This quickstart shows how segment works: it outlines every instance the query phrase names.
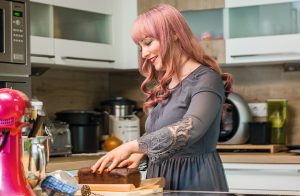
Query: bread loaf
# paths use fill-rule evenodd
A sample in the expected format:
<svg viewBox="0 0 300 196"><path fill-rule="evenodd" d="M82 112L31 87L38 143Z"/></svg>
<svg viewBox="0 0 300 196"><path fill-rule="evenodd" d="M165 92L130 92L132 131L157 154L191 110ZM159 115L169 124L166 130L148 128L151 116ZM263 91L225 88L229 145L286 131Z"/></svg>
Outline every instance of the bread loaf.
<svg viewBox="0 0 300 196"><path fill-rule="evenodd" d="M78 175L79 184L134 184L136 188L140 186L141 179L141 175L140 173L137 169L129 168L115 168L111 171L110 172L104 171L100 174L99 172L92 173L90 168L89 167L85 167L80 169L79 168Z"/></svg>

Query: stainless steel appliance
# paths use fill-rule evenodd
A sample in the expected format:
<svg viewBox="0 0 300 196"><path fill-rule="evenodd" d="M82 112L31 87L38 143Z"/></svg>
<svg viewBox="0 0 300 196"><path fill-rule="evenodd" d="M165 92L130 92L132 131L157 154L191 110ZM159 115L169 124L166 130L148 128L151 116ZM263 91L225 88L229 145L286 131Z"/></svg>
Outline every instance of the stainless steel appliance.
<svg viewBox="0 0 300 196"><path fill-rule="evenodd" d="M113 134L125 143L126 142L136 139L140 137L140 119L136 114L142 113L142 109L137 107L137 102L123 97L117 97L110 100L105 101L101 103L104 111L106 114L104 122L104 126L105 130L109 130L109 134Z"/></svg>
<svg viewBox="0 0 300 196"><path fill-rule="evenodd" d="M51 128L51 132L53 140L53 142L50 142L50 156L57 156L59 155L68 156L72 154L71 135L71 134L68 123L59 121L55 121L54 123L53 121L53 128Z"/></svg>
<svg viewBox="0 0 300 196"><path fill-rule="evenodd" d="M122 128L123 126L124 128L124 123L126 124L128 120L128 119L132 119L135 125L137 121L135 116L140 117L140 114L143 114L142 108L138 108L137 105L136 101L131 100L124 97L114 97L116 98L112 99L101 102L101 109L96 109L105 113L103 124L104 122L104 134L108 134L108 131L114 129L111 127L115 124L115 128L117 126L116 124L123 124ZM114 121L117 123L113 123ZM139 125L138 128L139 130Z"/></svg>
<svg viewBox="0 0 300 196"><path fill-rule="evenodd" d="M225 102L222 115L221 128L220 130L219 141L220 144L243 144L247 142L249 138L249 122L250 122L252 118L249 106L248 105L244 99L239 94L231 92L228 96Z"/></svg>
<svg viewBox="0 0 300 196"><path fill-rule="evenodd" d="M27 95L29 97L31 97L31 79L28 75L28 77L8 76L0 76L0 88L10 88L15 89L21 91Z"/></svg>
<svg viewBox="0 0 300 196"><path fill-rule="evenodd" d="M29 49L29 37L30 37L28 29L29 25L28 8L28 0L2 0L0 3L0 71L1 75L30 75L31 69L30 70Z"/></svg>
<svg viewBox="0 0 300 196"><path fill-rule="evenodd" d="M29 6L29 0L1 0L0 3L0 88L10 88L18 90L24 92L30 99L31 95L31 78L30 80L31 68L29 54L30 48L29 44L30 42L29 40L30 34L28 30L29 28L29 18L28 14Z"/></svg>
<svg viewBox="0 0 300 196"><path fill-rule="evenodd" d="M54 115L56 115L56 120L62 121L68 123L70 127L71 135L72 153L96 153L99 149L99 137L101 129L100 128L99 122L101 114L102 113L89 110L66 110L64 111L58 112Z"/></svg>

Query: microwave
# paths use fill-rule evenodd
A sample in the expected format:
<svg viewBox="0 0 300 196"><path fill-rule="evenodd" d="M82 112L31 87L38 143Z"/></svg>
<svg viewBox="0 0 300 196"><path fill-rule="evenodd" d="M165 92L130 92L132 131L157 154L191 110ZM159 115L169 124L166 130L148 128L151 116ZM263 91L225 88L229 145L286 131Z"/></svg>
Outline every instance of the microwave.
<svg viewBox="0 0 300 196"><path fill-rule="evenodd" d="M30 75L31 69L29 59L29 34L28 30L29 24L28 10L29 4L28 0L1 0L0 3L0 75Z"/></svg>

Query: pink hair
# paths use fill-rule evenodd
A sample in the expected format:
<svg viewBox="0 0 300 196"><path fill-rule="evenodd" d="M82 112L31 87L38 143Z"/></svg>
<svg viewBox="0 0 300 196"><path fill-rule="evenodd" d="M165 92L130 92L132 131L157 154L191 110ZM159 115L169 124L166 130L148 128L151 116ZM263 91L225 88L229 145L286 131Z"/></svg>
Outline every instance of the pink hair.
<svg viewBox="0 0 300 196"><path fill-rule="evenodd" d="M137 44L145 38L150 37L157 39L160 43L160 50L162 58L162 63L166 69L162 71L157 72L151 64L145 59L143 59L139 54L139 72L146 78L141 85L141 89L146 95L146 99L144 103L144 110L151 107L155 106L160 102L168 97L170 93L168 86L169 83L173 74L179 74L179 68L182 64L182 54L186 55L189 59L193 59L201 64L209 67L219 73L225 82L225 89L227 92L231 91L232 83L232 79L231 75L227 73L223 73L217 62L207 55L201 47L199 43L181 14L178 10L171 6L166 4L160 4L138 16L133 25L132 32L132 38L136 44Z"/></svg>

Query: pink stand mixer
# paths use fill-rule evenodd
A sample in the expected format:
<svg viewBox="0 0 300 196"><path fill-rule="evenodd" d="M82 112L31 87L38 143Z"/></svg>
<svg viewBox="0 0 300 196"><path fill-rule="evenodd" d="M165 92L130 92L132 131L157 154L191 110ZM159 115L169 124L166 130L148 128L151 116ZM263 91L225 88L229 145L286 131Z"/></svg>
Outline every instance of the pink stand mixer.
<svg viewBox="0 0 300 196"><path fill-rule="evenodd" d="M0 91L0 195L17 196L28 196L35 195L33 191L30 186L26 180L24 170L22 165L21 142L21 128L26 124L21 122L22 117L25 113L27 107L29 103L29 101L26 95L19 91L7 88L1 88Z"/></svg>

